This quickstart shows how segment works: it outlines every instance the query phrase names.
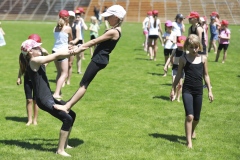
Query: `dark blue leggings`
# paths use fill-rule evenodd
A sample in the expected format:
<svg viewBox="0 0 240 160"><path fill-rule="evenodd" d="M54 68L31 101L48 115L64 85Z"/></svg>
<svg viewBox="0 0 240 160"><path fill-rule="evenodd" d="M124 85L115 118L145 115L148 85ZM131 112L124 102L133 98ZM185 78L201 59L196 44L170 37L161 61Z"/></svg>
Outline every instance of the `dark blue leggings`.
<svg viewBox="0 0 240 160"><path fill-rule="evenodd" d="M202 106L202 95L186 93L182 93L182 97L184 105L186 116L191 115L195 116L194 117L194 120L197 121L200 119L200 114Z"/></svg>

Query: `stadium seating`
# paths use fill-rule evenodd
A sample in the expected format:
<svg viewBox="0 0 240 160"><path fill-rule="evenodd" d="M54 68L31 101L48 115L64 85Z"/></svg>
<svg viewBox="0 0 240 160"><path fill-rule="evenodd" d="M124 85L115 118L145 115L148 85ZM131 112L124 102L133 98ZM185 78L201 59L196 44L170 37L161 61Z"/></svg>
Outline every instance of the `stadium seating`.
<svg viewBox="0 0 240 160"><path fill-rule="evenodd" d="M155 9L159 11L159 18L163 21L170 20L174 20L176 14L181 13L186 16L192 11L196 11L202 16L209 16L212 11L217 11L220 15L220 19L227 19L230 24L240 24L240 0L216 0L212 1L206 0L190 0L186 1L180 0L89 0L63 0L65 1L59 0L2 0L0 6L0 20L32 20L49 21L53 21L57 19L59 10L63 9L70 10L74 10L78 6L82 7L86 10L85 18L89 20L90 16L94 15L93 10L94 6L98 6L101 12L105 6L110 6L114 4L119 4L123 6L127 11L127 15L124 21L133 22L141 22L145 18L147 11Z"/></svg>

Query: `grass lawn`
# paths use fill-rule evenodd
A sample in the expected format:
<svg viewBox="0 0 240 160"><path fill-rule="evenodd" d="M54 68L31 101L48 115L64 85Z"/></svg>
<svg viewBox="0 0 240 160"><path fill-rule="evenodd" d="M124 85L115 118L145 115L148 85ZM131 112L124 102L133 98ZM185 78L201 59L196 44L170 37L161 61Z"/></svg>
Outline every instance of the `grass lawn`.
<svg viewBox="0 0 240 160"><path fill-rule="evenodd" d="M240 33L239 26L228 26L231 30L231 43L228 50L228 56L225 64L221 64L222 54L218 63L214 62L215 56L213 50L209 55L209 72L213 88L214 102L209 104L206 88L204 91L204 97L200 123L196 129L197 137L193 142L193 149L187 149L185 145L184 119L185 115L182 102L169 102L169 96L171 85L171 75L169 71L167 77L162 77L164 60L163 53L163 48L159 45L157 61L149 61L147 56L142 47L143 37L140 23L123 23L122 37L117 46L111 55L110 64L96 76L82 100L74 106L73 110L78 114L71 134L69 144L75 147L67 152L72 155L71 159L98 160L126 160L197 159L201 160L208 159L240 159L240 129L239 125L240 119L239 103L240 91L239 87L240 83L240 57L239 53L240 49L239 41ZM15 22L3 21L2 26L6 34L5 38L8 45L0 48L0 69L1 75L0 92L0 122L1 126L0 135L0 160L30 160L34 159L39 160L66 159L54 154L56 150L61 122L43 111L39 111L38 125L26 126L27 118L23 85L17 87L16 83L19 65L18 60L21 44L31 33L38 33L42 39L42 46L50 52L53 45L53 28L56 22ZM82 75L77 74L75 62L70 86L65 86L62 90L64 100L68 100L78 88ZM55 82L56 70L53 62L47 66L47 73L52 91L55 91ZM86 59L82 65L83 73L90 59L90 51L86 50L85 55ZM86 40L89 40L89 31L85 31ZM103 33L103 25L99 34Z"/></svg>

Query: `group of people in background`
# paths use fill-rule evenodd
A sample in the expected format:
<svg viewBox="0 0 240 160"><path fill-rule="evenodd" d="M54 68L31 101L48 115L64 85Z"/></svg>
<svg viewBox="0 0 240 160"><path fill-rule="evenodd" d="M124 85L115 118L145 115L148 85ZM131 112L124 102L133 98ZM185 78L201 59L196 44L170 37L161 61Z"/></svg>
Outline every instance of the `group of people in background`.
<svg viewBox="0 0 240 160"><path fill-rule="evenodd" d="M148 52L149 58L151 60L156 60L157 50L158 49L157 44L157 39L159 39L164 49L165 65L167 60L167 59L171 54L177 48L176 43L177 37L184 35L185 29L184 21L185 17L181 14L177 14L174 22L167 20L164 24L165 31L162 31L160 19L158 17L158 13L157 9L152 11L148 11L146 16L142 23L144 39L143 47L144 45L144 51ZM220 53L223 49L223 58L222 63L225 63L227 55L227 50L230 38L231 31L228 28L228 21L226 20L219 21L219 14L216 12L212 12L210 15L210 24L207 23L207 17L205 16L200 17L199 12L190 12L188 19L191 26L188 30L187 35L194 34L198 35L202 42L203 47L203 51L198 53L201 54L208 55L213 47L214 52L216 55L215 61L217 62L219 58ZM208 38L208 34L210 34L210 38ZM166 71L164 75L166 77ZM170 37L171 40L169 40L169 35ZM171 52L170 50L174 50ZM168 33L173 32L170 34Z"/></svg>
<svg viewBox="0 0 240 160"><path fill-rule="evenodd" d="M175 98L179 103L181 93L184 106L186 118L185 119L185 129L187 145L188 148L192 148L192 138L196 138L195 129L199 121L202 105L202 100L203 88L208 88L208 96L211 103L213 100L212 87L210 83L210 78L208 72L207 57L213 46L214 53L216 54L215 62L218 61L221 50L223 49L223 58L222 63L225 63L231 33L228 27L229 24L227 20L219 21L219 14L213 11L210 15L210 22L208 25L206 16L200 17L199 13L192 11L186 18L181 14L177 14L174 22L167 20L164 24L164 31L162 31L160 19L158 17L158 13L158 10L148 11L146 17L142 23L144 39L144 51L148 52L151 60L156 60L157 50L157 40L159 39L164 49L163 51L164 55L164 72L163 77L167 76L168 69L172 64L172 88L170 94L170 100L174 102ZM184 19L188 19L190 26L187 31L187 36L184 36L184 32L186 31L184 23L183 24ZM208 33L210 27L210 39L208 45ZM203 85L203 80L204 78L205 85ZM218 47L216 46L218 41Z"/></svg>

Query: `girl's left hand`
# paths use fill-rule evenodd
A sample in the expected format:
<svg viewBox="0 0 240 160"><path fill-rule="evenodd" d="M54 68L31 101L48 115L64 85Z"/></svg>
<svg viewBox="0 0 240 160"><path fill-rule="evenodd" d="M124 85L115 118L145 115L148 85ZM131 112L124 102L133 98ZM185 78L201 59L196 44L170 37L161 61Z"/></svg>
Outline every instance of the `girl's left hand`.
<svg viewBox="0 0 240 160"><path fill-rule="evenodd" d="M212 92L209 92L208 95L210 102L211 103L214 99Z"/></svg>

